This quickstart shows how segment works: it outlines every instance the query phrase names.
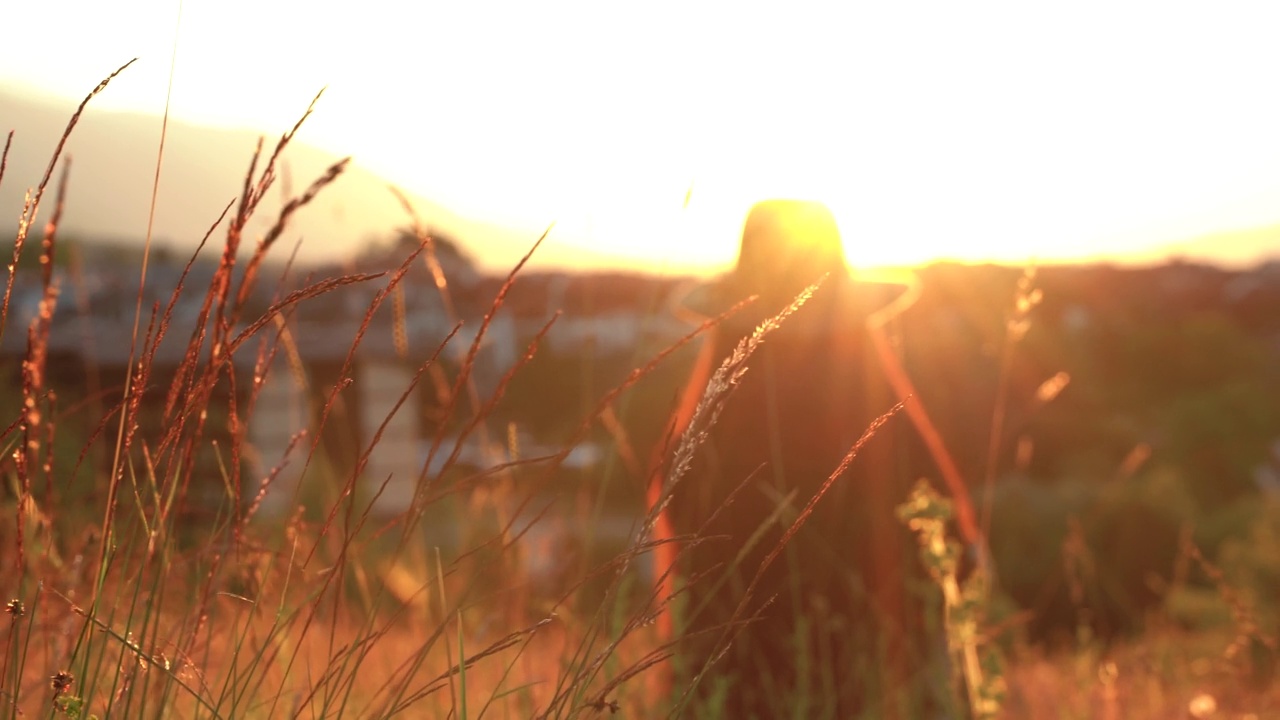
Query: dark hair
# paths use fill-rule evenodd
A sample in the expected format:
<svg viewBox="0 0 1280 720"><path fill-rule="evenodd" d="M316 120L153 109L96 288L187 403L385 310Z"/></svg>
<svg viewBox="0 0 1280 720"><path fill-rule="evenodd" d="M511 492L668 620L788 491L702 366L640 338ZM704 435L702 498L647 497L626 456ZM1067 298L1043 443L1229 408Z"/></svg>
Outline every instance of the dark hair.
<svg viewBox="0 0 1280 720"><path fill-rule="evenodd" d="M774 199L760 202L753 206L744 224L737 266L728 281L734 293L759 295L764 306L772 311L777 309L772 306L788 303L799 292L825 275L829 275L829 281L839 282L848 274L841 240L834 216L823 204L809 201Z"/></svg>

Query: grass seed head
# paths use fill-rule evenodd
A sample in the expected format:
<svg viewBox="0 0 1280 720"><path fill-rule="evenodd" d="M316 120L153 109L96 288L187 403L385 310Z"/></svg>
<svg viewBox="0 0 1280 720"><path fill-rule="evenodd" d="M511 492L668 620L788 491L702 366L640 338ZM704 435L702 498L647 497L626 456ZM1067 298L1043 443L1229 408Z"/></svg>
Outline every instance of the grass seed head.
<svg viewBox="0 0 1280 720"><path fill-rule="evenodd" d="M74 677L69 671L61 670L50 677L51 682L51 686L55 693L55 697L69 691L74 682Z"/></svg>

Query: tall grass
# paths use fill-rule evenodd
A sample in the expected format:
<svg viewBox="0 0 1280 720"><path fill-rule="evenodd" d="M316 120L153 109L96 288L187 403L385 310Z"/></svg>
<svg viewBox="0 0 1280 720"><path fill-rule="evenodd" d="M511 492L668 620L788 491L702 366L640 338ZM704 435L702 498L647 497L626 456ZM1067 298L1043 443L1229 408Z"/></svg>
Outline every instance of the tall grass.
<svg viewBox="0 0 1280 720"><path fill-rule="evenodd" d="M653 630L677 594L667 576L648 580L649 555L667 541L652 534L665 505L756 346L813 292L757 329L714 376L694 425L679 442L662 501L636 523L631 540L548 594L536 589L520 541L545 516L563 463L577 444L602 427L641 471L615 408L621 397L687 345L743 306L703 322L635 368L621 383L602 394L560 449L547 457L521 458L513 446L510 461L474 472L460 463L464 442L496 443L490 419L514 377L532 360L558 317L551 317L485 398L474 378L487 332L544 234L506 276L456 369L443 369L441 355L463 325L429 232L406 198L400 197L420 243L392 270L296 282L286 261L272 302L255 312L251 301L289 222L344 172L349 160L339 160L284 204L256 243L245 232L276 180L283 154L312 108L270 148L258 142L237 198L210 224L166 302L143 306L149 243L144 250L132 334L123 383L103 389L103 416L61 415L46 375L59 291L53 263L70 165L60 155L84 108L127 64L91 92L71 119L20 219L0 323L5 328L17 269L55 169L63 162L57 197L38 252L43 300L27 331L18 414L0 438L14 463L5 470L12 497L13 570L0 581L10 623L0 684L8 717L38 714L84 717L512 716L565 717L604 712L659 713L672 690L658 672L672 660L678 640ZM419 261L428 269L453 327L419 365L398 400L347 469L333 464L324 445L324 428L343 412L344 392L355 382L359 348L385 304L391 303L398 357L408 361L403 282ZM298 358L293 318L304 303L359 283L376 287L331 387L323 391L315 426L296 434L261 476L251 476L250 423L266 382L309 382ZM460 430L450 438L443 424L432 440L406 509L389 516L374 509L392 479L366 477L370 460L393 417L428 376L440 391L444 413ZM469 533L459 548L430 546L432 521L452 515ZM207 287L187 287L190 274L220 232L217 267ZM53 452L60 425L87 427L83 443L70 456ZM287 492L287 517L262 517L265 498ZM175 307L193 297L200 308L189 327L175 323ZM502 496L487 507L467 499L480 486L499 487ZM275 487L288 465L302 468L293 489ZM160 348L182 347L176 368L161 367ZM280 377L280 355L296 377ZM499 521L484 531L488 512Z"/></svg>
<svg viewBox="0 0 1280 720"><path fill-rule="evenodd" d="M86 105L123 67L92 92L74 115L19 220L0 324L6 326L18 266L59 162L64 168L52 214L45 226L39 251L43 300L27 330L18 415L3 432L11 512L3 527L13 563L0 582L10 619L1 684L6 717L59 714L71 717L482 716L563 716L650 705L640 689L644 674L671 654L647 649L655 597L636 599L634 564L651 546L639 539L593 573L607 579L604 599L592 609L576 593L590 576L539 601L519 544L533 523L522 509L540 501L573 445L611 414L616 398L709 326L700 327L644 364L582 420L576 439L548 458L520 458L475 474L459 465L460 450L471 435L493 443L488 419L512 378L536 353L553 317L487 398L473 382L477 358L489 327L538 242L506 278L453 377L447 378L445 411L461 423L460 438L436 435L408 508L392 517L372 510L388 479L361 480L384 429L425 376L443 377L439 354L454 338L459 321L429 235L413 216L421 246L390 272L353 274L304 283L255 315L250 301L290 220L346 170L342 159L285 202L265 234L252 245L244 230L278 177L279 162L298 125L267 149L259 142L238 197L209 228L167 303L143 307L141 281L132 349L124 384L112 390L102 419L62 418L45 374L59 291L53 270L68 168L60 153ZM343 392L353 381L358 349L383 304L396 305L397 332L405 332L401 287L410 268L421 261L429 268L456 327L419 366L404 394L347 471L327 463L321 431L343 404ZM296 436L263 477L249 476L249 423L264 383L290 381L271 372L278 354L296 358L291 320L301 304L356 283L378 286L319 412L319 426ZM498 526L459 550L427 547L426 518L461 511L458 495L518 471L523 484ZM286 463L303 467L287 518L258 517ZM187 288L187 275L217 232L223 236L216 272L208 288ZM72 459L53 453L58 427L74 420L89 427L89 438ZM158 350L167 339L185 346L177 367L157 384ZM174 323L175 305L192 294L200 300L197 320L186 328ZM146 408L159 408L159 434L144 432ZM104 471L85 459L105 448L112 459ZM210 483L200 458L213 454L218 476ZM278 287L289 287L287 262ZM441 456L444 470L426 471Z"/></svg>
<svg viewBox="0 0 1280 720"><path fill-rule="evenodd" d="M581 520L553 512L564 464L573 448L594 433L607 433L634 475L644 471L616 409L628 392L743 305L702 323L644 360L592 404L560 448L544 457L526 457L493 418L513 380L532 362L559 316L549 318L486 396L475 378L485 340L543 235L505 277L455 368L441 360L464 324L426 224L400 196L419 245L390 270L299 280L292 262L270 263L291 221L348 169L341 159L284 202L260 239L245 232L279 178L281 159L311 109L270 148L259 142L236 198L212 221L167 301L145 308L140 277L127 370L116 386L94 380L94 398L64 404L49 377L50 349L62 291L53 268L71 172L61 152L87 105L128 63L97 86L76 109L20 214L0 314L0 334L26 332L13 416L0 419L5 488L0 534L9 571L0 575L0 594L8 620L0 669L0 710L5 716L250 718L287 717L569 717L716 714L717 704L693 701L701 685L717 682L715 660L748 622L753 579L704 662L675 674L683 645L673 626L691 594L716 591L715 577L677 581L670 559L698 537L670 538L662 515L759 345L817 290L815 285L741 341L698 396L690 424L670 444L648 507L623 544L588 547L550 589L531 570L537 548L528 538L540 526ZM1026 653L983 616L996 595L993 573L964 574L961 552L946 539L946 513L984 571L989 569L985 543L1011 355L1038 297L1028 279L1020 286L1004 349L981 514L971 508L966 484L902 366L895 360L885 328L912 296L870 318L870 338L900 403L869 428L812 498L806 498L754 577L775 561L855 455L891 415L903 411L923 438L952 496L951 506L922 490L902 516L921 533L923 555L943 593L942 618L957 714L994 718L1007 684L1011 717L1052 717L1069 705L1037 704L1031 660L1007 670L981 660L995 645ZM249 438L255 410L268 383L311 383L298 358L296 314L309 302L356 285L375 288L338 367L335 383L321 387L314 426L293 435L281 457L263 457ZM416 363L407 386L347 467L333 461L324 431L348 404L363 341L390 310L398 359ZM367 468L394 416L428 383L457 434L435 433L406 508L390 514L375 509L393 478L371 477ZM1269 683L1276 647L1222 574L1189 542L1183 552L1208 574L1233 612L1238 636L1226 652L1250 657L1249 673ZM432 279L451 327L430 351L415 355L407 348L404 285L419 262ZM1103 692L1093 714L1118 717L1117 662L1091 643L1072 659L1087 670L1059 693ZM39 308L25 328L8 327L19 263L27 252L38 254ZM782 689L777 707L821 714L823 688ZM463 445L473 439L508 459L478 471L462 464ZM209 252L218 264L209 287L189 287L190 271ZM442 546L435 525L443 519L466 530L456 547ZM199 305L194 323L180 326L174 309L190 297ZM176 368L161 367L161 345L181 347ZM262 284L279 288L264 308L252 302ZM1188 707L1165 686L1160 709ZM11 132L0 155L0 182L13 182L6 174ZM284 516L265 510L271 495L284 497ZM55 191L47 221L39 225L50 187ZM40 227L38 249L27 240Z"/></svg>

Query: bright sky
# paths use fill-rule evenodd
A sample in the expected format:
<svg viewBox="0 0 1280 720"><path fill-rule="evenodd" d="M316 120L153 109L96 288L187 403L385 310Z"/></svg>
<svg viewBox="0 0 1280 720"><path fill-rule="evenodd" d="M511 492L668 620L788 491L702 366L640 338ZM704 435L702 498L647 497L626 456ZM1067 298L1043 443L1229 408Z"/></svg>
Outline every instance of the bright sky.
<svg viewBox="0 0 1280 720"><path fill-rule="evenodd" d="M142 58L95 102L100 107L162 112L175 32L178 38L173 114L195 122L279 131L292 124L319 86L330 86L303 139L355 159L385 177L464 214L538 232L554 219L557 240L598 248L638 262L723 265L732 261L742 218L752 201L773 195L822 199L836 211L852 259L859 264L904 264L941 257L1004 261L1104 256L1126 260L1169 251L1182 241L1221 231L1280 225L1279 4L1145 3L772 3L760 10L745 2L415 2L388 0L334 3L293 0L184 0L180 25L178 0L50 0L11 4L2 12L9 31L0 45L0 82L78 98L125 59ZM1252 259L1260 248L1224 244L1214 250L1222 260Z"/></svg>

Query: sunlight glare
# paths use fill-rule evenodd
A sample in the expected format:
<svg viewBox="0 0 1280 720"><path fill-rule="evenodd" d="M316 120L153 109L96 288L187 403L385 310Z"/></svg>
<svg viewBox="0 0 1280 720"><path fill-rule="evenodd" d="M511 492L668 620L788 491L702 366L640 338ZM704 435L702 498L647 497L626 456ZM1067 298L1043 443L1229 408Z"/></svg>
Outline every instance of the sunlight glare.
<svg viewBox="0 0 1280 720"><path fill-rule="evenodd" d="M849 263L859 267L915 264L939 259L1008 262L1166 253L1199 235L1280 226L1280 137L1273 132L1280 114L1268 91L1276 50L1257 12L1084 5L1054 14L1013 2L915 13L880 4L838 16L822 3L790 5L787 13L658 2L643 13L621 14L601 4L559 0L534 5L408 4L386 0L330 6L291 0L185 0L180 28L173 0L124 0L124 6L64 0L58 41L76 53L47 53L36 33L20 33L0 51L0 85L16 77L23 87L76 99L123 60L141 58L93 108L162 113L175 28L179 28L172 117L210 126L252 128L274 136L292 126L320 87L329 87L299 139L355 161L399 186L468 217L536 235L554 221L560 246L615 265L720 269L732 264L746 211L758 200L783 197L824 202L837 218ZM43 27L53 21L43 3L19 3L5 17L16 27ZM1231 246L1240 259L1269 249L1261 240Z"/></svg>

